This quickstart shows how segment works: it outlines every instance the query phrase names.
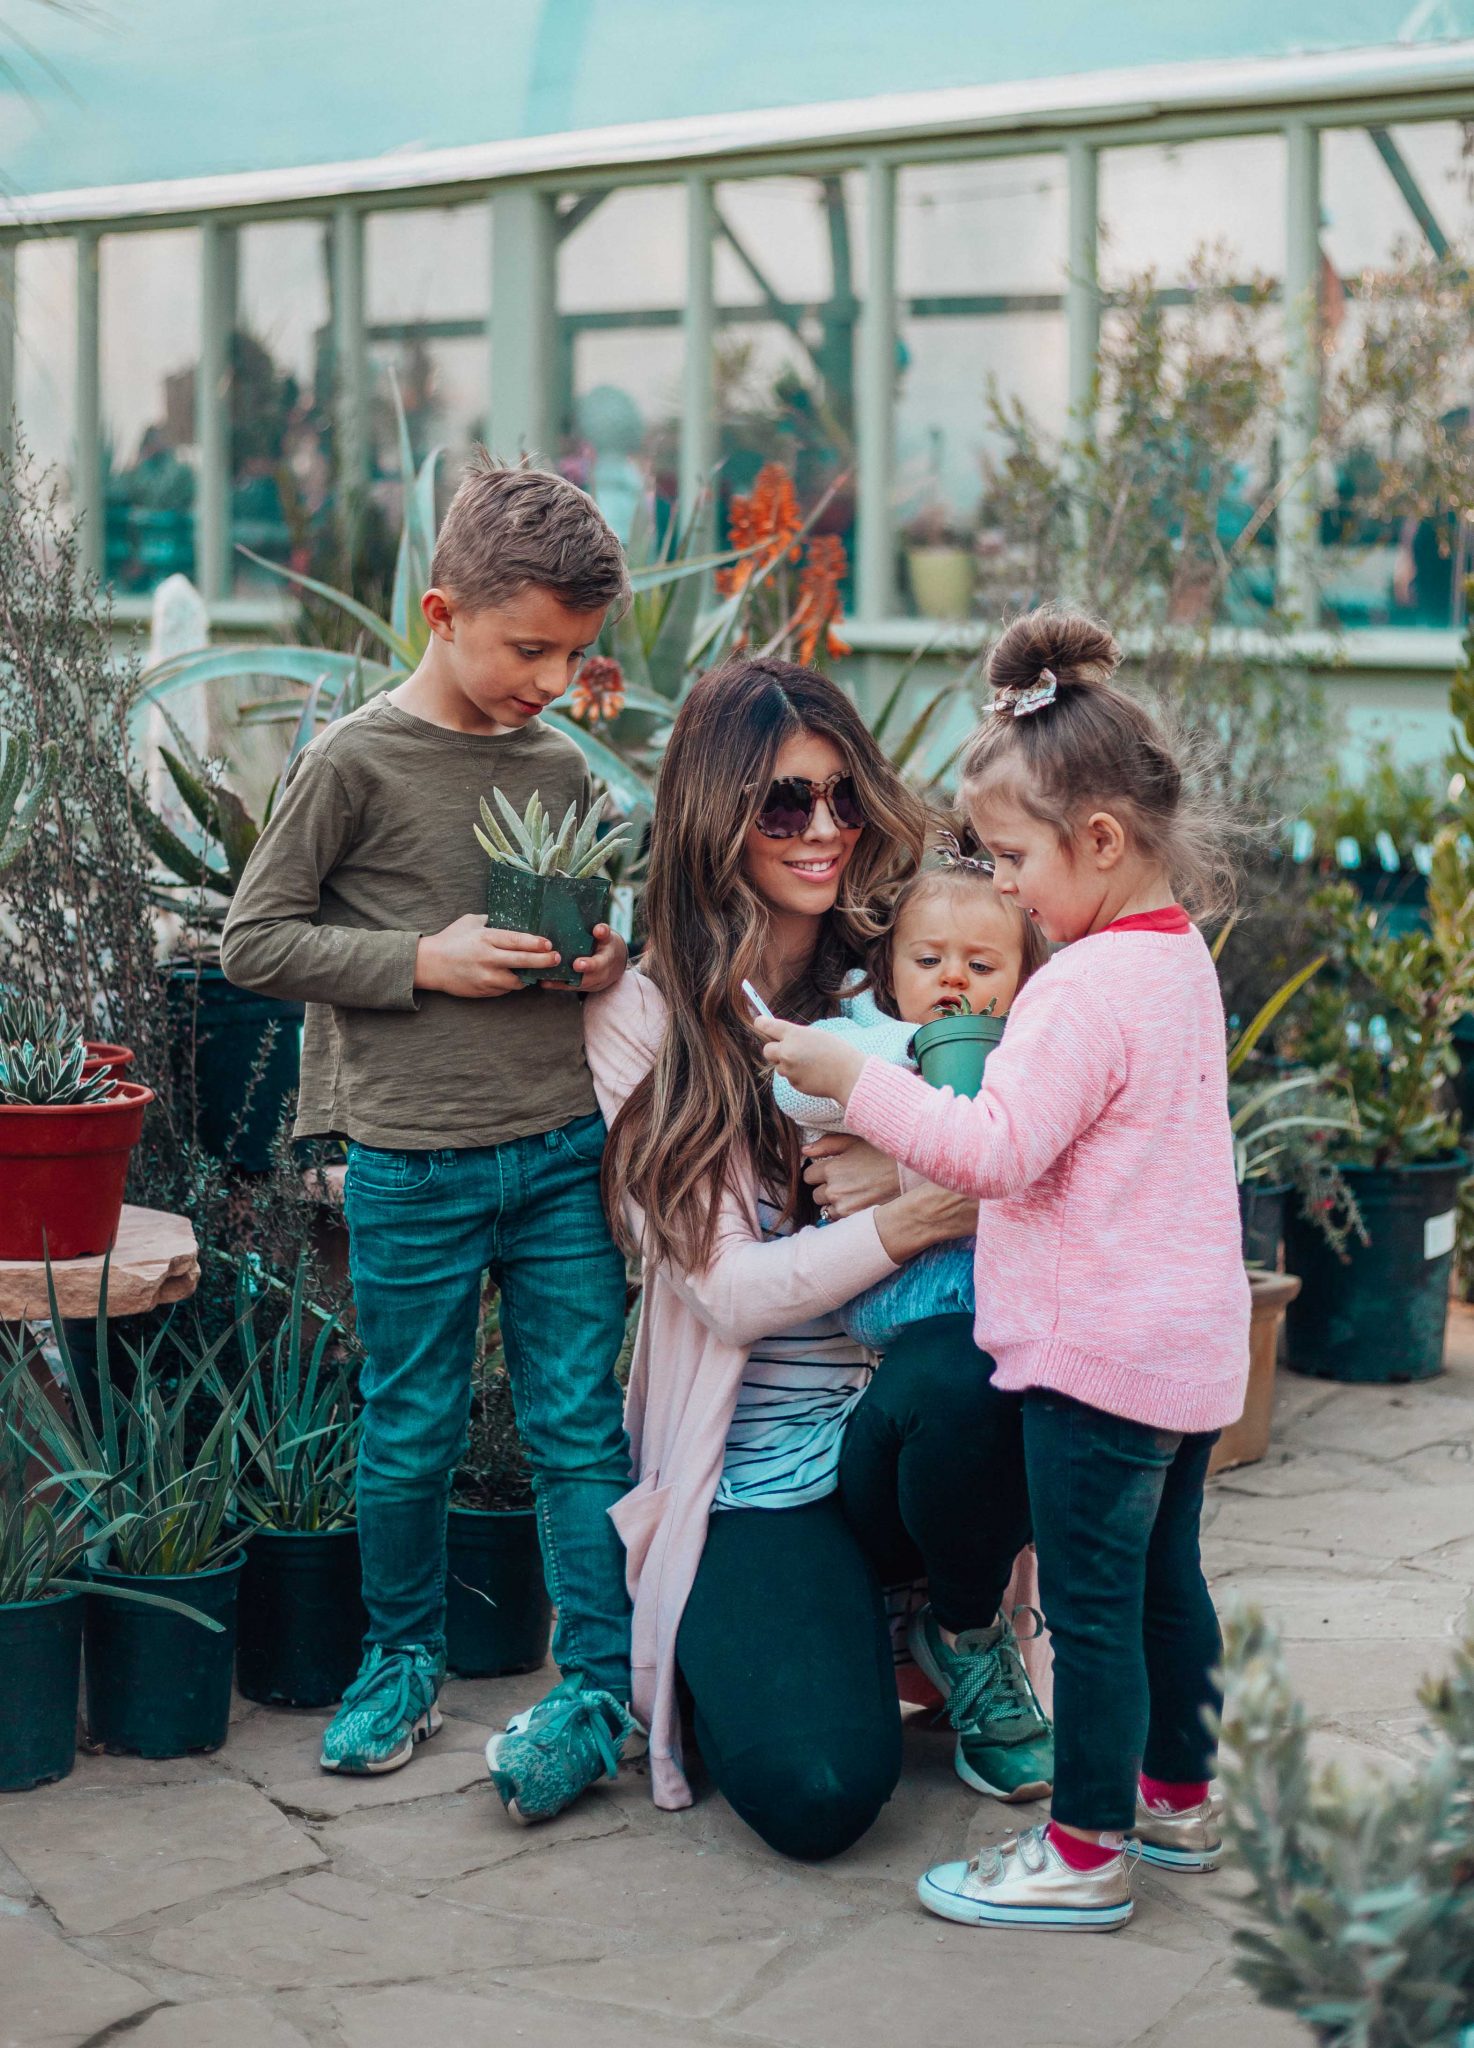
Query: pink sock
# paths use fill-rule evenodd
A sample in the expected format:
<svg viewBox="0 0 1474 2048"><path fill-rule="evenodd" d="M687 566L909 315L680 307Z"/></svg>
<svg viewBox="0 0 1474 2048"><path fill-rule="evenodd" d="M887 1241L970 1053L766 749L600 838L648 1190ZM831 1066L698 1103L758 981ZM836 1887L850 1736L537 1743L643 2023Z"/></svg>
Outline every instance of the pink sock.
<svg viewBox="0 0 1474 2048"><path fill-rule="evenodd" d="M1166 1807L1175 1812L1181 1812L1202 1804L1208 1796L1209 1781L1162 1781L1141 1772L1139 1779L1141 1797L1148 1806L1156 1808Z"/></svg>
<svg viewBox="0 0 1474 2048"><path fill-rule="evenodd" d="M1051 1821L1048 1832L1049 1840L1065 1862L1072 1868L1083 1873L1102 1868L1121 1854L1119 1841L1113 1847L1101 1842L1090 1842L1067 1832Z"/></svg>

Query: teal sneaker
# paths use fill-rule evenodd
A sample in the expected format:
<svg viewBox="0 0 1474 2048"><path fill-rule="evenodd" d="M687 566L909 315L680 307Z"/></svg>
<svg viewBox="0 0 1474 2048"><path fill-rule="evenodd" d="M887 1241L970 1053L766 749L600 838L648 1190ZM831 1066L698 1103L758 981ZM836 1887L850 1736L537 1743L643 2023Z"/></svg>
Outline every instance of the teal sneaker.
<svg viewBox="0 0 1474 2048"><path fill-rule="evenodd" d="M417 1744L438 1732L443 1722L435 1704L446 1671L444 1653L432 1653L418 1646L388 1649L373 1645L354 1683L345 1692L338 1712L325 1732L320 1760L322 1769L350 1774L382 1774L399 1769L409 1761Z"/></svg>
<svg viewBox="0 0 1474 2048"><path fill-rule="evenodd" d="M915 1616L908 1639L915 1661L940 1691L958 1738L953 1761L958 1776L971 1787L1009 1804L1045 1798L1052 1789L1054 1758L1052 1730L1026 1674L1013 1628L1002 1615L990 1628L963 1632L948 1646L928 1604Z"/></svg>
<svg viewBox="0 0 1474 2048"><path fill-rule="evenodd" d="M504 1732L492 1737L485 1750L492 1781L509 1815L522 1825L548 1820L566 1808L601 1777L614 1778L627 1746L645 1734L627 1707L607 1691L586 1687L580 1674L565 1679L533 1707L512 1718Z"/></svg>

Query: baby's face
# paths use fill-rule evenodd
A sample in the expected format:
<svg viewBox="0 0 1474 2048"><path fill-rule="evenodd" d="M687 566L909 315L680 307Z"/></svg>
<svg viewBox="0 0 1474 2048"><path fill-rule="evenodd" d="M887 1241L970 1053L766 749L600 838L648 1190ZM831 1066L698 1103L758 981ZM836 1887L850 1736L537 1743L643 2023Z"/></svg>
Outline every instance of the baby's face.
<svg viewBox="0 0 1474 2048"><path fill-rule="evenodd" d="M892 937L892 973L899 1017L918 1026L959 1007L959 998L964 998L973 1013L982 1013L991 1003L998 1015L1007 1012L1017 990L1022 963L1020 938L1014 914L995 898L990 887L981 883L973 888L949 885L924 892L904 906Z"/></svg>

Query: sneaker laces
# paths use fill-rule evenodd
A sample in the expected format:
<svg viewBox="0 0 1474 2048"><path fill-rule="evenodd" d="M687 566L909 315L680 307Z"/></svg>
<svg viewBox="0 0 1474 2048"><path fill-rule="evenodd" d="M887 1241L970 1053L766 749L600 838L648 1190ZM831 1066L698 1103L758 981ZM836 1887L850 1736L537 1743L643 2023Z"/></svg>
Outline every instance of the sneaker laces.
<svg viewBox="0 0 1474 2048"><path fill-rule="evenodd" d="M1005 1619L997 1641L988 1648L967 1655L965 1672L955 1680L946 1706L950 1720L960 1730L973 1719L1014 1724L1017 1739L1024 1740L1037 1733L1042 1717L1022 1664L1012 1627Z"/></svg>
<svg viewBox="0 0 1474 2048"><path fill-rule="evenodd" d="M369 1733L386 1737L428 1712L435 1700L430 1674L416 1665L416 1656L425 1654L414 1648L381 1651L343 1693L339 1716L357 1708L372 1708Z"/></svg>
<svg viewBox="0 0 1474 2048"><path fill-rule="evenodd" d="M543 1701L522 1733L523 1738L539 1750L552 1749L577 1732L589 1738L608 1778L617 1776L622 1745L636 1725L632 1714L611 1694L598 1689L585 1691L580 1685L560 1688Z"/></svg>

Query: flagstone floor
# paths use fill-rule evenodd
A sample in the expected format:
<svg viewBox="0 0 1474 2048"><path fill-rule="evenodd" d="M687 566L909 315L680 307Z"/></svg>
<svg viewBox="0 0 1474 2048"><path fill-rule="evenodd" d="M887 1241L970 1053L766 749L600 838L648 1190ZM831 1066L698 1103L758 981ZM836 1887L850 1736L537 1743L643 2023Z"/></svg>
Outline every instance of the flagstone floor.
<svg viewBox="0 0 1474 2048"><path fill-rule="evenodd" d="M887 2048L916 2041L997 2043L1024 2048L1283 2048L1309 2038L1283 2016L1258 2011L1232 1974L1233 1870L1194 1879L1139 1872L1135 1920L1113 1939L988 1933L946 1926L916 1907L913 1880L927 1862L1006 1831L1005 1814L952 1777L946 1735L913 1723L902 1787L870 1837L823 1868L792 1867L766 1852L714 1797L677 1816L654 1811L643 1776L632 1772L540 1831L510 1827L485 1780L481 1749L489 1730L541 1690L538 1677L450 1685L444 1731L406 1771L382 1780L329 1779L315 1768L321 1718L243 1705L219 1755L169 1764L84 1756L64 1784L0 1800L0 2048L304 2048L718 2048ZM1252 1597L1279 1623L1325 1750L1352 1765L1396 1769L1418 1724L1414 1687L1469 1621L1474 1562L1474 1310L1455 1310L1447 1375L1418 1387L1349 1389L1282 1376L1270 1459L1213 1483L1205 1549L1222 1598Z"/></svg>

